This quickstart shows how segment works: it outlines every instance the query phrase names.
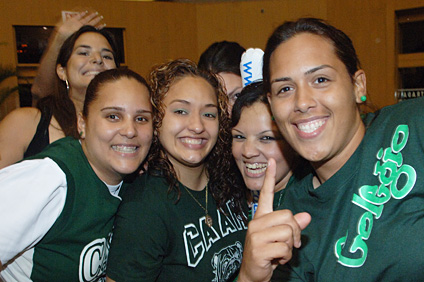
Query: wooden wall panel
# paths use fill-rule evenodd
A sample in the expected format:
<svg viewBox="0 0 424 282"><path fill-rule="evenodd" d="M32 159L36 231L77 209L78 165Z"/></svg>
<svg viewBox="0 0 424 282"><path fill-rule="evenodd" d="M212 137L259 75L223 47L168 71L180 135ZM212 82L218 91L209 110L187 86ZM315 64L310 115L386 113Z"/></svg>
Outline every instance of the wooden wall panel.
<svg viewBox="0 0 424 282"><path fill-rule="evenodd" d="M327 10L326 1L300 0L264 0L260 1L256 1L197 4L197 34L199 50L198 56L213 42L222 40L235 41L239 43L246 48L253 47L264 48L267 40L270 35L275 28L286 20L292 20L304 16L312 16L325 18Z"/></svg>
<svg viewBox="0 0 424 282"><path fill-rule="evenodd" d="M197 54L196 25L196 12L194 4L178 3L108 1L96 0L85 1L75 0L71 4L66 0L43 0L38 1L24 0L3 2L0 7L1 14L0 21L0 54L9 54L13 56L1 56L0 63L16 64L15 44L12 25L55 25L60 19L62 10L71 10L75 7L87 7L95 9L105 17L104 22L110 27L122 27L126 29L126 57L127 65L144 75L148 73L152 65L178 56L193 57L193 54Z"/></svg>

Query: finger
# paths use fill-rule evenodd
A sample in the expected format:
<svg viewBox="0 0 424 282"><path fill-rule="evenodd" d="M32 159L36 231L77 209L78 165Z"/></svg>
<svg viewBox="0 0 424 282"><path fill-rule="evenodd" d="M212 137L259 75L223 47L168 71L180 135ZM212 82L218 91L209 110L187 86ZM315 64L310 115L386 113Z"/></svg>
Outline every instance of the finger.
<svg viewBox="0 0 424 282"><path fill-rule="evenodd" d="M103 23L95 25L95 27L98 31L99 30L103 29L106 25L106 23Z"/></svg>
<svg viewBox="0 0 424 282"><path fill-rule="evenodd" d="M265 214L271 213L273 210L274 191L275 185L276 164L274 159L270 158L268 161L268 165L266 171L264 182L260 192L258 203L258 208L255 214L255 217L259 217Z"/></svg>
<svg viewBox="0 0 424 282"><path fill-rule="evenodd" d="M97 16L90 20L89 20L87 24L89 25L96 26L102 19L103 21L103 16L101 15L97 15Z"/></svg>
<svg viewBox="0 0 424 282"><path fill-rule="evenodd" d="M83 25L90 25L94 26L100 22L103 18L104 17L98 14L100 13L96 12L86 12L86 14L80 19L80 23Z"/></svg>
<svg viewBox="0 0 424 282"><path fill-rule="evenodd" d="M300 229L296 228L293 229L294 242L294 246L297 248L300 248L301 246L301 230L303 230L308 226L311 221L311 215L306 212L295 214L294 217Z"/></svg>

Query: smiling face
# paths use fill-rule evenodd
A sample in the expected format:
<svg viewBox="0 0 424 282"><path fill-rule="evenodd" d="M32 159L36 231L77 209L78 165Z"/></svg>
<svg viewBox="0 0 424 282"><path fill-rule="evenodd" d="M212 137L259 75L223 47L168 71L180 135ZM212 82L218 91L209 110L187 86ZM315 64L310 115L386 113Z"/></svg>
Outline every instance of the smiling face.
<svg viewBox="0 0 424 282"><path fill-rule="evenodd" d="M77 92L85 94L86 88L95 75L103 71L116 68L116 66L111 46L105 37L99 33L91 32L82 33L75 42L71 55L65 67L58 65L57 70L58 75L63 81L68 80L70 87L70 91Z"/></svg>
<svg viewBox="0 0 424 282"><path fill-rule="evenodd" d="M271 92L269 96L271 108L279 128L285 138L298 153L311 162L319 174L318 167L326 176L331 176L348 160L362 140L365 130L358 111L357 103L361 103L360 97L366 93L365 73L359 69L353 77L349 76L346 67L336 55L332 44L323 37L307 33L300 33L278 46L271 56L270 65L270 72Z"/></svg>
<svg viewBox="0 0 424 282"><path fill-rule="evenodd" d="M261 102L256 102L250 106L242 109L239 122L232 130L233 139L232 148L232 152L247 188L251 190L260 190L264 181L268 158L274 158L277 165L275 190L278 191L285 187L291 175L291 171L289 165L289 161L292 157L292 151L288 144L283 140L276 125L272 120L270 111L267 105Z"/></svg>
<svg viewBox="0 0 424 282"><path fill-rule="evenodd" d="M163 101L166 108L162 122L162 126L158 130L159 136L159 140L168 158L177 172L182 166L189 167L194 167L203 166L205 158L209 155L217 141L219 125L218 118L218 106L217 97L213 88L206 80L200 77L186 76L174 82L171 86Z"/></svg>
<svg viewBox="0 0 424 282"><path fill-rule="evenodd" d="M229 113L231 113L232 106L234 105L235 101L240 93L243 87L243 84L241 76L232 73L226 72L221 72L217 75L221 76L224 81L224 86L226 93L229 98Z"/></svg>
<svg viewBox="0 0 424 282"><path fill-rule="evenodd" d="M88 112L88 114L85 118L80 114L78 118L78 129L82 134L81 139L82 147L92 168L100 179L111 185L119 183L124 175L132 173L136 170L147 155L151 144L153 131L152 122L152 110L148 90L145 85L132 78L122 77L115 81L111 81L106 83L99 88L97 98L91 102Z"/></svg>

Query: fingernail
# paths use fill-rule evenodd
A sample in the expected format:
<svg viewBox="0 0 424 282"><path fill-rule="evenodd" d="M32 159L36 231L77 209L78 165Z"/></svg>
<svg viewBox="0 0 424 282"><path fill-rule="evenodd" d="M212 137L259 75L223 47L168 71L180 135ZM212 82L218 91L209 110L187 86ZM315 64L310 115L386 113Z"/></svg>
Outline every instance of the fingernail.
<svg viewBox="0 0 424 282"><path fill-rule="evenodd" d="M96 10L95 14L98 15L99 14Z"/></svg>
<svg viewBox="0 0 424 282"><path fill-rule="evenodd" d="M101 14L100 18L103 19L104 18Z"/></svg>
<svg viewBox="0 0 424 282"><path fill-rule="evenodd" d="M302 244L300 240L297 244L296 248L300 248Z"/></svg>

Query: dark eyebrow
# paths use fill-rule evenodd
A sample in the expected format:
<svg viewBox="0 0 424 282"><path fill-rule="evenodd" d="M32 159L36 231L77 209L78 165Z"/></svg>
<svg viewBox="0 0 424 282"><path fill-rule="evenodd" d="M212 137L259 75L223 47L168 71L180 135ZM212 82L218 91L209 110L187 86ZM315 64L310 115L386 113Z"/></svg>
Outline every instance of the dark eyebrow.
<svg viewBox="0 0 424 282"><path fill-rule="evenodd" d="M77 45L79 46L75 46L74 50L78 49L79 48L83 48L92 49L92 47L88 45ZM113 51L107 48L102 48L101 51L105 51L113 53Z"/></svg>
<svg viewBox="0 0 424 282"><path fill-rule="evenodd" d="M106 107L101 109L101 111L115 110L116 111L123 112L126 110L122 107L115 107L111 106L113 107ZM147 113L152 114L152 111L148 110L140 109L135 112L137 113Z"/></svg>
<svg viewBox="0 0 424 282"><path fill-rule="evenodd" d="M305 75L308 75L320 70L326 68L330 68L335 69L332 66L328 65L323 65L316 67L309 70L305 72Z"/></svg>
<svg viewBox="0 0 424 282"><path fill-rule="evenodd" d="M332 66L328 65L321 65L316 67L315 67L305 72L304 75L309 75L315 72L325 68L330 68L334 69ZM280 77L282 78L277 78L271 81L271 84L277 82L293 81L293 79L289 77Z"/></svg>
<svg viewBox="0 0 424 282"><path fill-rule="evenodd" d="M280 77L282 78L277 78L271 81L271 85L272 84L276 82L281 82L290 81L294 81L289 77Z"/></svg>
<svg viewBox="0 0 424 282"><path fill-rule="evenodd" d="M191 103L189 101L181 99L175 99L176 100L172 100L170 103L170 105L174 103L184 103L182 104L190 105ZM214 104L207 104L203 106L206 107L211 107L218 108L218 106Z"/></svg>

